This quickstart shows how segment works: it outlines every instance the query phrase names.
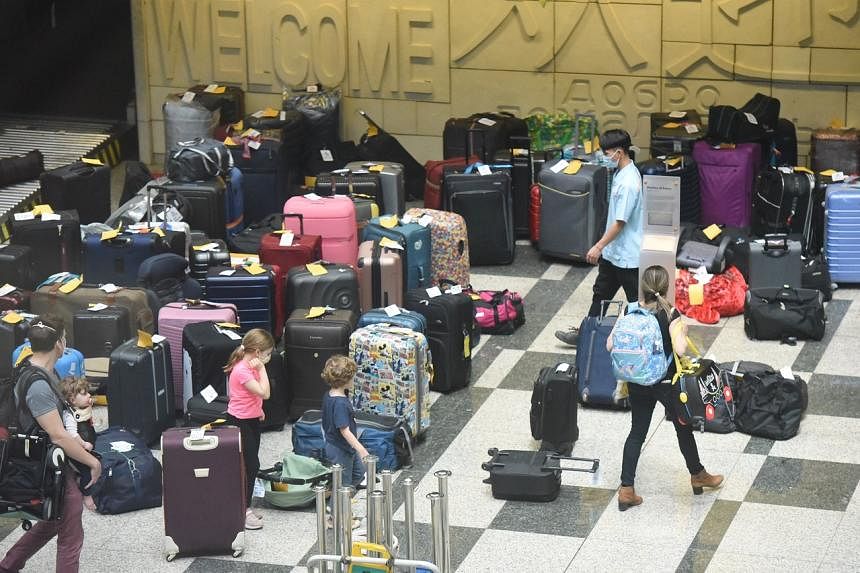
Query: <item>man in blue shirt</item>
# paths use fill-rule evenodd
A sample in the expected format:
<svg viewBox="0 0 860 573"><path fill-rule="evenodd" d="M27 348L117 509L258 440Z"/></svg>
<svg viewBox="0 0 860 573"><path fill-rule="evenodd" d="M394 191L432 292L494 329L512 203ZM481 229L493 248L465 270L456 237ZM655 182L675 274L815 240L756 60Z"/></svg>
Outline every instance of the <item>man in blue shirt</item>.
<svg viewBox="0 0 860 573"><path fill-rule="evenodd" d="M642 224L644 204L641 175L629 155L631 140L629 133L623 130L613 129L602 134L600 140L604 155L611 165L617 168L612 183L605 233L586 254L587 262L598 265L598 275L594 284L592 304L587 315L598 316L601 311L601 301L613 299L619 287L623 289L629 303L638 300L638 269L643 230ZM579 332L577 327L572 327L567 330L556 331L555 336L564 343L576 346Z"/></svg>

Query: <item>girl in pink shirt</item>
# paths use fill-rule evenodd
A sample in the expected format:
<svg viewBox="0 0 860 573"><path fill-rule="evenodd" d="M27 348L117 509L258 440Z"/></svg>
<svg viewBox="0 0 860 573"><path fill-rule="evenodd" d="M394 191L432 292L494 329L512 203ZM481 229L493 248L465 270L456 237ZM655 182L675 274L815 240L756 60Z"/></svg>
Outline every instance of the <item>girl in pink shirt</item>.
<svg viewBox="0 0 860 573"><path fill-rule="evenodd" d="M229 374L229 391L228 412L234 424L240 428L243 455L246 472L246 529L262 529L262 516L253 512L251 508L252 496L257 473L260 465L258 456L261 432L260 421L264 419L263 400L268 399L270 395L270 385L265 366L271 356L274 346L274 340L269 333L261 329L252 329L244 337L240 346L235 349L223 370Z"/></svg>

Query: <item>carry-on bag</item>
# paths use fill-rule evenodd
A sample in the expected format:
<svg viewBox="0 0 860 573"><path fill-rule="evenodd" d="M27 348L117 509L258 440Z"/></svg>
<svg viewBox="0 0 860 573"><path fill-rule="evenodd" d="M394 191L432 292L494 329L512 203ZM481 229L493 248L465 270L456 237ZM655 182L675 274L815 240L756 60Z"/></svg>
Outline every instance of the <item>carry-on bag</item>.
<svg viewBox="0 0 860 573"><path fill-rule="evenodd" d="M746 372L740 377L735 377L735 398L737 405L735 420L738 431L755 436L776 440L784 440L792 438L797 434L803 414L808 405L808 384L796 374L792 379L784 377L781 372L769 369L762 371Z"/></svg>
<svg viewBox="0 0 860 573"><path fill-rule="evenodd" d="M786 234L769 234L763 239L752 241L749 245L750 252L749 275L748 283L750 289L763 287L800 286L801 282L801 247L798 241L790 240Z"/></svg>
<svg viewBox="0 0 860 573"><path fill-rule="evenodd" d="M22 182L37 179L44 170L44 156L38 149L19 155L11 156L0 158L0 187L7 187Z"/></svg>
<svg viewBox="0 0 860 573"><path fill-rule="evenodd" d="M426 317L422 314L418 312L409 310L399 306L395 309L390 307L386 308L377 308L368 310L362 313L358 320L357 325L358 328L373 324L384 323L413 330L422 333L426 335L428 326Z"/></svg>
<svg viewBox="0 0 860 573"><path fill-rule="evenodd" d="M318 460L291 452L285 451L281 460L270 468L263 468L258 471L257 478L263 481L265 491L263 498L267 503L275 507L285 509L306 507L314 504L316 496L314 489L317 485L326 483L330 481L331 469Z"/></svg>
<svg viewBox="0 0 860 573"><path fill-rule="evenodd" d="M469 275L470 263L467 226L463 217L455 213L424 208L412 208L406 211L402 221L407 222L416 222L420 225L426 225L430 230L430 284L438 284L443 280L450 280L461 285L470 284Z"/></svg>
<svg viewBox="0 0 860 573"><path fill-rule="evenodd" d="M230 261L230 255L226 243L220 239L210 239L207 237L200 240L194 240L189 255L189 276L200 283L205 298L206 289L206 279L210 267L229 265Z"/></svg>
<svg viewBox="0 0 860 573"><path fill-rule="evenodd" d="M261 430L266 431L282 431L287 420L289 404L291 397L291 389L286 378L285 356L283 352L274 351L266 365L266 370L270 385L270 397L263 402L263 410L265 418L260 422Z"/></svg>
<svg viewBox="0 0 860 573"><path fill-rule="evenodd" d="M88 282L94 284L104 284L111 283L121 286L137 286L138 271L144 260L155 255L167 252L168 248L161 236L155 233L141 233L116 235L113 231L100 234L87 234L84 241L84 261L83 275Z"/></svg>
<svg viewBox="0 0 860 573"><path fill-rule="evenodd" d="M76 349L67 347L54 365L54 370L61 379L66 376L82 377L87 375L84 357L82 353ZM32 347L28 338L23 344L19 346L11 353L12 359L15 368L19 367L24 361L32 355Z"/></svg>
<svg viewBox="0 0 860 573"><path fill-rule="evenodd" d="M319 261L312 264L294 267L287 273L286 286L287 293L286 310L287 315L291 314L296 308L329 307L336 309L344 309L359 313L361 301L359 294L359 285L357 273L352 266L324 261Z"/></svg>
<svg viewBox="0 0 860 573"><path fill-rule="evenodd" d="M778 340L788 342L799 340L821 340L825 332L826 319L823 302L823 296L819 290L799 288L765 287L750 289L747 294L744 312L744 325L746 334L750 339L763 340Z"/></svg>
<svg viewBox="0 0 860 573"><path fill-rule="evenodd" d="M202 231L212 238L226 239L227 235L226 227L229 222L226 209L227 195L227 189L223 178L217 176L195 181L182 182L176 181L167 182L160 186L162 190L180 195L190 206L191 216L186 220L192 229Z"/></svg>
<svg viewBox="0 0 860 573"><path fill-rule="evenodd" d="M281 233L284 229L284 215L279 212L270 214L255 222L247 225L242 232L228 238L227 240L230 251L236 253L255 254L259 252L263 237L273 233Z"/></svg>
<svg viewBox="0 0 860 573"><path fill-rule="evenodd" d="M380 181L382 194L381 214L395 214L401 217L405 210L405 185L404 168L401 164L388 161L363 161L361 162L350 162L344 167L354 172L367 171L373 173L377 173Z"/></svg>
<svg viewBox="0 0 860 573"><path fill-rule="evenodd" d="M102 472L99 481L93 488L93 499L99 514L118 514L161 506L162 502L162 467L145 443L131 431L118 427L112 427L98 433L93 451L99 454L102 467ZM122 448L115 448L114 444L123 442Z"/></svg>
<svg viewBox="0 0 860 573"><path fill-rule="evenodd" d="M165 173L171 182L182 183L189 183L227 176L233 165L233 159L226 146L220 141L207 138L197 138L185 141L179 141L168 150L165 160Z"/></svg>
<svg viewBox="0 0 860 573"><path fill-rule="evenodd" d="M361 306L363 310L386 307L393 305L402 305L404 292L403 264L398 250L380 246L380 241L364 241L359 246L357 267Z"/></svg>
<svg viewBox="0 0 860 573"><path fill-rule="evenodd" d="M396 216L392 215L371 220L364 229L362 235L362 241L379 241L381 246L397 249L402 257L404 286L408 289L430 286L431 268L431 230L415 221L406 223Z"/></svg>
<svg viewBox="0 0 860 573"><path fill-rule="evenodd" d="M690 241L701 243L715 247L719 250L725 236L730 237L729 243L723 251L723 255L726 269L734 265L746 280L749 275L749 247L750 239L749 230L744 228L731 227L723 225L698 225L683 223L678 243L678 253L680 253L686 243Z"/></svg>
<svg viewBox="0 0 860 573"><path fill-rule="evenodd" d="M611 358L606 346L607 341L616 321L625 307L625 301L603 301L600 316L588 317L584 318L579 327L579 340L577 345L576 360L577 390L582 404L618 407L626 409L630 406L626 397L616 402L613 396L615 392L617 381L613 373ZM615 313L610 315L610 306L615 307Z"/></svg>
<svg viewBox="0 0 860 573"><path fill-rule="evenodd" d="M6 245L0 245L0 284L1 288L5 284L10 284L21 289L30 290L35 286L37 279L34 273L35 262L32 257L33 253L29 246L23 245L8 244ZM46 277L40 277L39 280Z"/></svg>
<svg viewBox="0 0 860 573"><path fill-rule="evenodd" d="M303 231L294 218L287 218L284 222L285 228L295 233L322 236L322 258L328 261L350 265L356 262L358 243L354 203L349 197L337 195L330 197L320 197L315 194L308 195L291 197L286 203L283 210L284 214L299 213L303 215Z"/></svg>
<svg viewBox="0 0 860 573"><path fill-rule="evenodd" d="M531 434L534 439L542 441L540 449L554 451L562 455L570 455L573 443L578 439L579 431L577 421L578 397L574 365L562 361L553 367L542 367L532 390L530 414L530 424Z"/></svg>
<svg viewBox="0 0 860 573"><path fill-rule="evenodd" d="M234 304L237 309L242 334L254 328L261 328L272 333L276 339L280 338L283 329L284 315L284 286L283 275L276 266L253 264L247 265L239 265L232 267L214 267L209 269L207 276L207 300L218 303Z"/></svg>
<svg viewBox="0 0 860 573"><path fill-rule="evenodd" d="M424 168L426 175L424 185L423 202L424 208L437 210L442 208L442 184L444 174L448 172L465 170L466 166L482 160L477 156L473 155L467 158L465 157L458 157L442 160L430 160L425 163Z"/></svg>
<svg viewBox="0 0 860 573"><path fill-rule="evenodd" d="M652 112L650 116L650 154L652 158L664 155L668 156L680 154L691 154L694 143L705 135L702 121L698 112L693 109L679 111L667 112Z"/></svg>
<svg viewBox="0 0 860 573"><path fill-rule="evenodd" d="M429 394L433 370L429 346L424 335L413 330L382 324L361 327L350 335L349 355L358 366L351 395L353 405L356 410L380 415L402 417L411 435L417 436L425 432L431 426Z"/></svg>
<svg viewBox="0 0 860 573"><path fill-rule="evenodd" d="M675 298L674 305L679 312L704 324L717 324L721 318L740 315L743 311L748 286L737 267L729 266L723 273L712 275L709 281L703 284L697 276L685 269L678 269L675 281ZM691 304L690 286L697 283L701 284L702 300L700 304Z"/></svg>
<svg viewBox="0 0 860 573"><path fill-rule="evenodd" d="M817 173L830 169L849 175L855 175L860 174L860 129L849 129L826 128L812 131L810 158L812 170Z"/></svg>
<svg viewBox="0 0 860 573"><path fill-rule="evenodd" d="M772 156L771 165L780 166L794 166L798 165L798 148L796 127L793 122L785 118L779 118L777 124L771 137L772 143Z"/></svg>
<svg viewBox="0 0 860 573"><path fill-rule="evenodd" d="M831 184L827 186L823 209L824 227L824 253L828 262L832 280L836 283L860 283L860 206L860 183L855 182L851 184Z"/></svg>
<svg viewBox="0 0 860 573"><path fill-rule="evenodd" d="M829 269L828 261L822 256L818 256L809 258L802 261L801 276L801 287L805 289L812 289L817 290L822 293L824 302L828 302L832 299L833 285Z"/></svg>
<svg viewBox="0 0 860 573"><path fill-rule="evenodd" d="M729 105L716 105L709 108L708 128L706 136L707 140L716 143L741 144L761 141L765 136L766 132L765 128L753 114L745 112Z"/></svg>
<svg viewBox="0 0 860 573"><path fill-rule="evenodd" d="M126 342L113 351L110 357L109 376L107 390L109 425L114 426L121 426L135 433L147 444L155 443L163 431L174 425L174 391L169 346L166 341L155 342L142 346L136 337Z"/></svg>
<svg viewBox="0 0 860 573"><path fill-rule="evenodd" d="M223 371L232 353L241 343L241 337L233 326L228 323L209 321L188 323L182 331L180 347L181 351L181 367L182 377L176 386L179 390L177 402L179 409L185 409L191 399L210 385L218 395L227 395L227 385L228 375Z"/></svg>
<svg viewBox="0 0 860 573"><path fill-rule="evenodd" d="M690 240L685 242L679 249L676 258L676 265L681 268L692 269L696 269L700 267L705 267L708 273L717 274L724 272L726 267L726 251L729 247L731 242L731 237L724 233L717 245Z"/></svg>
<svg viewBox="0 0 860 573"><path fill-rule="evenodd" d="M93 306L83 310L76 311L73 316L73 329L77 335L76 348L87 358L109 357L114 350L129 339L130 327L129 308L121 306L109 306L102 308Z"/></svg>
<svg viewBox="0 0 860 573"><path fill-rule="evenodd" d="M488 451L491 461L482 463L482 469L491 475L483 482L490 484L493 497L497 499L523 501L547 502L555 500L560 492L562 471L577 471L595 474L599 466L599 460L595 459L563 456L551 451L500 450L493 448ZM562 467L562 461L584 462L590 467Z"/></svg>
<svg viewBox="0 0 860 573"><path fill-rule="evenodd" d="M176 302L186 298L191 299L198 299L202 297L202 287L198 282L188 276L188 259L172 252L168 252L149 257L142 262L138 270L137 285L153 293L157 299L159 307L172 302Z"/></svg>
<svg viewBox="0 0 860 573"><path fill-rule="evenodd" d="M475 321L482 334L500 334L505 335L512 334L525 323L524 305L520 294L506 290L499 291L487 290L474 290L468 288L464 290L471 296L475 306Z"/></svg>
<svg viewBox="0 0 860 573"><path fill-rule="evenodd" d="M510 137L515 136L529 137L528 128L525 120L516 117L507 112L497 113L488 112L474 114L465 118L451 118L447 120L443 129L443 159L465 156L469 131L481 130L487 157L494 157L499 150L510 149L511 145Z"/></svg>
<svg viewBox="0 0 860 573"><path fill-rule="evenodd" d="M558 162L543 168L539 175L541 194L540 226L541 232L539 247L542 254L567 260L584 261L588 251L599 239L605 230L608 206L608 175L605 167L591 164L581 164L575 173L565 173L566 168L558 169Z"/></svg>
<svg viewBox="0 0 860 573"><path fill-rule="evenodd" d="M232 554L235 558L241 556L245 546L245 518L246 506L245 473L242 459L240 430L231 426L220 426L211 429L171 428L163 433L161 443L163 474L163 503L165 534L164 555L170 562L178 555Z"/></svg>
<svg viewBox="0 0 860 573"><path fill-rule="evenodd" d="M322 240L320 236L305 234L303 226L303 215L295 213L281 215L277 214L272 216L279 216L283 219L296 218L299 222L299 234L282 230L265 233L260 240L259 253L261 263L275 265L280 269L282 273L287 273L294 267L320 260L322 256Z"/></svg>
<svg viewBox="0 0 860 573"><path fill-rule="evenodd" d="M815 176L805 170L796 170L790 166L779 168L768 168L758 174L752 208L752 232L759 236L771 233L789 232L798 233L804 232L812 191L815 186Z"/></svg>
<svg viewBox="0 0 860 573"><path fill-rule="evenodd" d="M321 376L326 360L336 354L347 355L350 335L355 328L357 314L349 310L326 311L322 316L310 317L308 308L300 308L293 311L286 323L284 331L284 343L286 363L286 377L290 382L292 397L289 410L291 418L296 418L309 409L317 409L321 407L323 395L329 388Z"/></svg>
<svg viewBox="0 0 860 573"><path fill-rule="evenodd" d="M11 221L12 235L10 241L12 245L25 245L30 247L36 280L41 280L56 273L65 271L75 273L81 272L81 240L80 225L77 212L73 211L59 211L61 212L31 216L27 213L17 213Z"/></svg>
<svg viewBox="0 0 860 573"><path fill-rule="evenodd" d="M229 398L226 396L218 396L209 401L201 394L197 394L188 400L185 409L185 425L192 426L199 426L211 423L219 419L225 420L229 419L227 411Z"/></svg>
<svg viewBox="0 0 860 573"><path fill-rule="evenodd" d="M110 213L110 167L103 165L93 165L78 161L43 173L39 177L43 200L57 210L77 210L81 224L106 221Z"/></svg>
<svg viewBox="0 0 860 573"><path fill-rule="evenodd" d="M676 364L676 373L672 381L674 408L680 424L690 426L703 432L722 433L729 433L735 430L736 404L731 385L731 377L726 375L712 360L699 357L698 349L687 338L689 348L698 356L694 359L681 358L675 353L673 358Z"/></svg>

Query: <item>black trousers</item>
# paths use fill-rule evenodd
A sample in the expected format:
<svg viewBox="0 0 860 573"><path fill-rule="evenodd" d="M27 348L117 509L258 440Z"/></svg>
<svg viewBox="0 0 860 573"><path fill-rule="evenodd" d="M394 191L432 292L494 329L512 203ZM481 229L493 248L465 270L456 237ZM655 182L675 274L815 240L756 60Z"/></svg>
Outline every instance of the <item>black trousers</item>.
<svg viewBox="0 0 860 573"><path fill-rule="evenodd" d="M691 425L681 425L678 420L671 394L671 383L660 383L650 386L645 386L629 383L628 387L630 404L632 413L631 429L624 445L621 478L621 486L633 486L640 453L649 428L654 408L658 401L663 404L667 411L671 413L677 437L679 448L685 460L687 468L691 475L695 474L703 470Z"/></svg>
<svg viewBox="0 0 860 573"><path fill-rule="evenodd" d="M250 509L255 482L260 465L259 458L259 451L261 435L261 427L260 420L256 418L250 419L239 419L231 416L232 422L240 429L242 452L245 467L246 479L246 506Z"/></svg>
<svg viewBox="0 0 860 573"><path fill-rule="evenodd" d="M598 275L593 286L593 295L592 304L588 313L589 316L599 316L601 312L601 302L605 300L612 300L619 288L623 288L628 302L634 302L638 300L638 268L627 269L618 267L600 257L598 265Z"/></svg>

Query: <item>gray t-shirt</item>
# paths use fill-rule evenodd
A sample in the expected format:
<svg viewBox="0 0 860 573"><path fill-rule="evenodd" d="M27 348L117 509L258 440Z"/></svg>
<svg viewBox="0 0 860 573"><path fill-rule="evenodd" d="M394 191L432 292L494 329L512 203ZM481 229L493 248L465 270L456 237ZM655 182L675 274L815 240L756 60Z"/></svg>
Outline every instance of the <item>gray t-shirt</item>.
<svg viewBox="0 0 860 573"><path fill-rule="evenodd" d="M30 411L31 415L22 410L19 415L20 430L27 431L35 422L35 418L54 410L61 414L63 405L60 395L59 381L55 375L38 367L39 374L31 375L36 377L32 382L25 398ZM17 404L18 395L17 385L15 395Z"/></svg>

